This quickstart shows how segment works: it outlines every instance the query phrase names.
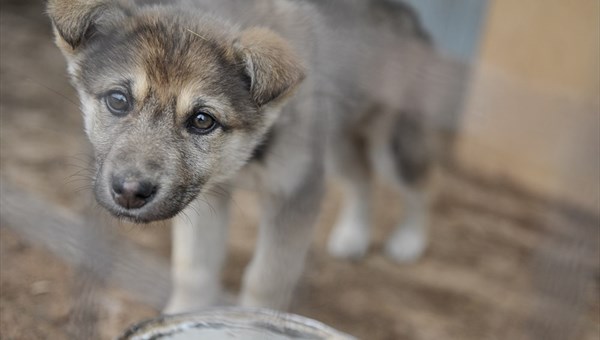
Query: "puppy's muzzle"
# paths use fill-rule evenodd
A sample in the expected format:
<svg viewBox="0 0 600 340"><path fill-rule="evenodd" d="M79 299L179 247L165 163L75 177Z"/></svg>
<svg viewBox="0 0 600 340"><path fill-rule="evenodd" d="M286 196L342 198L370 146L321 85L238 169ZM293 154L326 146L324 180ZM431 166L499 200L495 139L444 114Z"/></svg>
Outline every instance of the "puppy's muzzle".
<svg viewBox="0 0 600 340"><path fill-rule="evenodd" d="M111 183L111 193L112 197L117 204L122 207L129 210L138 209L142 207L152 200L158 190L158 186L146 179L139 179L128 176L117 176L113 175Z"/></svg>

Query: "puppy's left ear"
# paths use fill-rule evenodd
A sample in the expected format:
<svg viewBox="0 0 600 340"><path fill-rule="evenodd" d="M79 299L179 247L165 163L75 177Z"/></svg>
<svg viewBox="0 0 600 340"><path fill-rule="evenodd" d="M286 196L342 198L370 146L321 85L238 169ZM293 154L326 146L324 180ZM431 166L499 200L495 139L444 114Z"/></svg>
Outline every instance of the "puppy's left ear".
<svg viewBox="0 0 600 340"><path fill-rule="evenodd" d="M250 92L257 105L262 106L279 102L292 92L301 82L305 77L306 71L301 61L296 55L289 44L281 37L269 29L261 28L251 28L242 32L234 47L237 56L245 65L245 74L250 80Z"/></svg>

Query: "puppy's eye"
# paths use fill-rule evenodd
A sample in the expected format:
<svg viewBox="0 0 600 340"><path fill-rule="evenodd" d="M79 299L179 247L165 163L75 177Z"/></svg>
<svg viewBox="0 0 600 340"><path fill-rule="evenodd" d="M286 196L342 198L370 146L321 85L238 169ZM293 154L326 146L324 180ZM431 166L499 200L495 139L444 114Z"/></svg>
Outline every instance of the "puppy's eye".
<svg viewBox="0 0 600 340"><path fill-rule="evenodd" d="M218 125L217 121L215 120L213 116L205 112L198 112L189 118L187 125L188 128L191 133L200 134L207 134L213 131Z"/></svg>
<svg viewBox="0 0 600 340"><path fill-rule="evenodd" d="M114 90L108 93L105 98L106 105L110 112L118 116L122 116L128 113L131 109L131 105L127 95L119 91Z"/></svg>

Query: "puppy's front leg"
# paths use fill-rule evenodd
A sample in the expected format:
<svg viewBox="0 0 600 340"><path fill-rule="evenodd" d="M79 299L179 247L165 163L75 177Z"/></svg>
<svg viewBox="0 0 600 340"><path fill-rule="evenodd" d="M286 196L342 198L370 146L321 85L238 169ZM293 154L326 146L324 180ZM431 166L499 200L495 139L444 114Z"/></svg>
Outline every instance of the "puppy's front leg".
<svg viewBox="0 0 600 340"><path fill-rule="evenodd" d="M173 228L172 269L173 291L164 313L177 313L197 310L217 303L221 293L220 276L220 271L225 258L227 233L229 218L229 194L201 196L193 202L179 215L174 220Z"/></svg>
<svg viewBox="0 0 600 340"><path fill-rule="evenodd" d="M293 292L302 273L307 252L311 243L313 226L317 218L323 191L322 178L310 180L299 186L298 190L289 195L266 195L263 199L263 216L259 231L257 248L253 258L245 273L240 301L242 306L255 307L266 307L281 310L287 309L291 300Z"/></svg>

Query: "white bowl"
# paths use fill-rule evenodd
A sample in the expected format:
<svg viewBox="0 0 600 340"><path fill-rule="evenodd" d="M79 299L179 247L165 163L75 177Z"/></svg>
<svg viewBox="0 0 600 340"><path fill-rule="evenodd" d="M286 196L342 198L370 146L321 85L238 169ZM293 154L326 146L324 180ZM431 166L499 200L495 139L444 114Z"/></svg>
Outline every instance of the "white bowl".
<svg viewBox="0 0 600 340"><path fill-rule="evenodd" d="M216 340L242 339L247 340L285 340L292 339L296 340L313 339L351 340L355 338L336 330L317 321L297 315L264 309L233 308L219 308L209 309L196 313L161 316L155 319L144 321L133 326L117 339L126 340L162 339L167 340L201 340L205 339Z"/></svg>

